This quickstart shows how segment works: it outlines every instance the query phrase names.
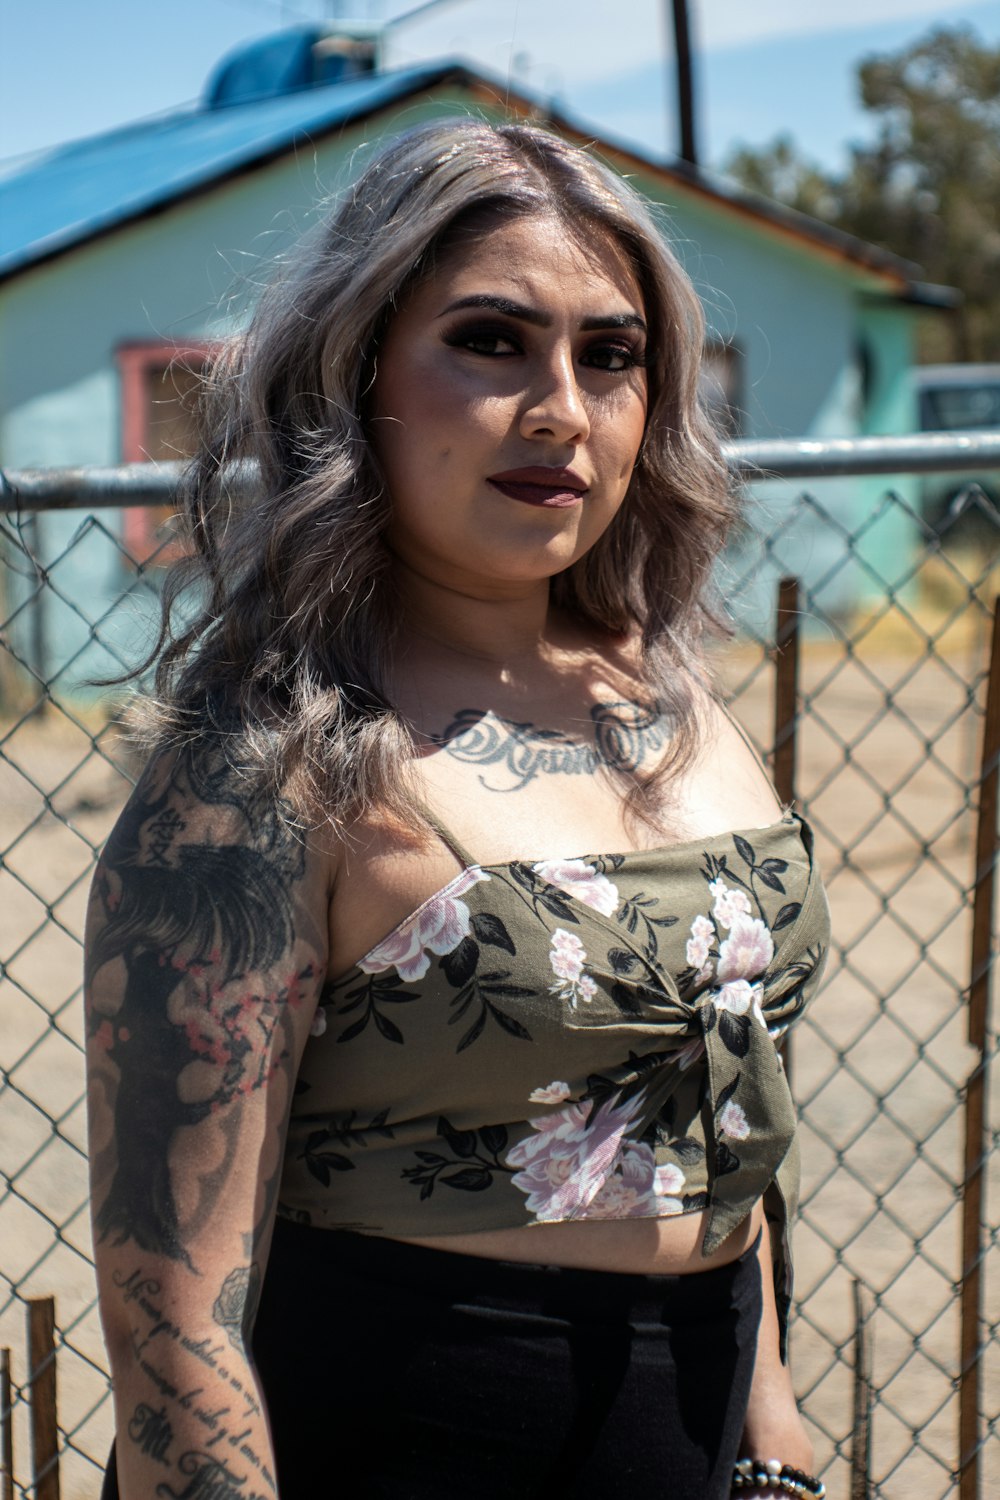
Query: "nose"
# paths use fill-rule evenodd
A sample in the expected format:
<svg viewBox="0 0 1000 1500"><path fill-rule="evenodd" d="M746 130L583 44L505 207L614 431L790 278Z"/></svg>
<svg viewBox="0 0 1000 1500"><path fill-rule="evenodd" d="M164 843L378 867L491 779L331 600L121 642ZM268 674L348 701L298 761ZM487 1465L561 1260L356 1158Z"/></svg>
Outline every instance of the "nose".
<svg viewBox="0 0 1000 1500"><path fill-rule="evenodd" d="M526 395L520 423L521 436L528 438L535 437L549 438L561 443L578 443L586 440L591 429L571 351L554 353L552 358L539 367L531 387Z"/></svg>

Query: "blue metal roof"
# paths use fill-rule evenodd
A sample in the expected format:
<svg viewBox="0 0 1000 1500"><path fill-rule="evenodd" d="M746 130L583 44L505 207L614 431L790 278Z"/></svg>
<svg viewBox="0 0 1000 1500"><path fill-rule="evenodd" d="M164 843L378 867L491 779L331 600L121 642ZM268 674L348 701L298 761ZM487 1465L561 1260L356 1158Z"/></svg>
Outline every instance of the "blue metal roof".
<svg viewBox="0 0 1000 1500"><path fill-rule="evenodd" d="M223 178L264 161L439 82L460 69L455 63L439 63L362 77L282 96L224 108L184 109L47 151L0 179L0 278L155 210Z"/></svg>
<svg viewBox="0 0 1000 1500"><path fill-rule="evenodd" d="M515 102L506 87L458 60L446 60L393 72L374 73L223 107L188 107L36 155L21 165L0 165L0 280L198 192L443 82L485 87ZM601 145L643 169L657 173L721 206L834 253L843 261L890 278L890 296L940 306L946 289L924 287L915 280L918 269L887 252L679 162L658 163L604 137ZM580 140L593 140L592 132L549 109L548 116L553 126ZM526 110L536 103L523 94L516 97Z"/></svg>

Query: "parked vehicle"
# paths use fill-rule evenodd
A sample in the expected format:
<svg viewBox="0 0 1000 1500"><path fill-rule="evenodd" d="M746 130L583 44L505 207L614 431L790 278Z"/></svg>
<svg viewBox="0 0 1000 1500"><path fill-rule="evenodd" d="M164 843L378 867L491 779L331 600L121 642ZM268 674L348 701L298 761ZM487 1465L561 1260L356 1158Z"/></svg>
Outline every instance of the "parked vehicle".
<svg viewBox="0 0 1000 1500"><path fill-rule="evenodd" d="M918 367L914 372L920 430L930 432L956 432L972 430L1000 430L1000 364L947 364ZM984 499L1000 510L1000 471L971 470L964 472L926 476L921 487L922 507L925 518L940 531L953 529L948 519L959 509L968 512L968 520L962 530L975 529L974 518Z"/></svg>

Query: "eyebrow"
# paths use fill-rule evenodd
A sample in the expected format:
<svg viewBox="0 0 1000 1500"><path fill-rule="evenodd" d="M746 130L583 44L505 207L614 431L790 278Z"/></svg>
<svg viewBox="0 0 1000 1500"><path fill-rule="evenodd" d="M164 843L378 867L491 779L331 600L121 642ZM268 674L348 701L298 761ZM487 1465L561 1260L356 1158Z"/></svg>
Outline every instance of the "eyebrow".
<svg viewBox="0 0 1000 1500"><path fill-rule="evenodd" d="M552 318L547 314L502 296L490 294L474 294L453 302L440 313L442 317L459 310L474 308L488 309L532 325L545 328L551 326ZM582 332L613 328L620 329L638 329L645 333L648 329L645 322L637 313L611 313L584 318L579 325Z"/></svg>

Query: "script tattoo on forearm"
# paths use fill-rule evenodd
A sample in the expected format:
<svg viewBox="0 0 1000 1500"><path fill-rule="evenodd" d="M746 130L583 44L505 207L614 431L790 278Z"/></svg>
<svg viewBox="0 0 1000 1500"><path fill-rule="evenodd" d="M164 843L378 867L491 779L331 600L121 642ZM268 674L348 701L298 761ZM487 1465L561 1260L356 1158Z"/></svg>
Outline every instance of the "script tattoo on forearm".
<svg viewBox="0 0 1000 1500"><path fill-rule="evenodd" d="M625 774L633 773L665 747L668 736L660 710L654 706L627 701L596 705L590 711L594 734L594 745L584 744L557 730L540 728L531 723L502 719L482 709L461 709L442 734L432 737L447 753L462 762L500 768L514 777L514 785L493 785L484 773L479 776L480 785L491 791L517 791L539 775L554 774L586 775L602 768Z"/></svg>
<svg viewBox="0 0 1000 1500"><path fill-rule="evenodd" d="M88 997L94 977L106 964L120 963L126 976L120 1002L112 1014L89 1003L86 1025L93 1055L112 1065L106 1092L114 1112L114 1145L94 1165L95 1185L107 1186L95 1218L98 1238L119 1245L128 1241L192 1266L187 1240L208 1219L228 1179L236 1158L239 1122L224 1107L267 1084L290 1057L291 1017L318 981L314 966L292 966L296 888L306 869L303 844L268 797L255 796L227 766L205 766L192 751L167 770L154 765L146 773L106 848L94 892L102 916L87 958ZM169 1166L170 1150L178 1132L218 1114L222 1143L219 1166L198 1180L199 1200L187 1209L187 1229L181 1227ZM241 842L199 842L187 833L184 812L199 802L207 809L236 810L249 833ZM266 972L272 977L260 994L250 977ZM196 1062L197 1089L181 1080Z"/></svg>
<svg viewBox="0 0 1000 1500"><path fill-rule="evenodd" d="M261 1409L250 1372L245 1342L233 1335L253 1320L249 1305L253 1280L246 1267L235 1268L225 1279L216 1307L224 1300L227 1338L197 1337L164 1314L160 1282L139 1266L111 1277L130 1313L133 1352L137 1369L156 1393L154 1401L139 1402L124 1432L142 1455L169 1466L173 1464L172 1449L181 1446L175 1434L185 1424L190 1444L192 1424L203 1433L196 1446L185 1451L175 1467L188 1482L177 1489L164 1481L154 1493L175 1498L220 1497L237 1494L247 1500L258 1494L231 1468L238 1462L274 1495L275 1479L253 1441L253 1432L260 1429ZM186 1368L196 1373L181 1378L177 1372ZM230 1345L242 1357L231 1362ZM237 1318L237 1327L230 1326L229 1314Z"/></svg>
<svg viewBox="0 0 1000 1500"><path fill-rule="evenodd" d="M157 1410L143 1403L138 1403L128 1426L128 1434L143 1454L165 1464L170 1463L169 1452L173 1436L173 1428L167 1416L166 1407L162 1406Z"/></svg>
<svg viewBox="0 0 1000 1500"><path fill-rule="evenodd" d="M225 1463L207 1454L192 1450L182 1457L178 1466L183 1476L190 1476L189 1482L182 1490L164 1482L157 1485L155 1495L166 1500L265 1500L260 1492L246 1488L245 1479L231 1472Z"/></svg>

